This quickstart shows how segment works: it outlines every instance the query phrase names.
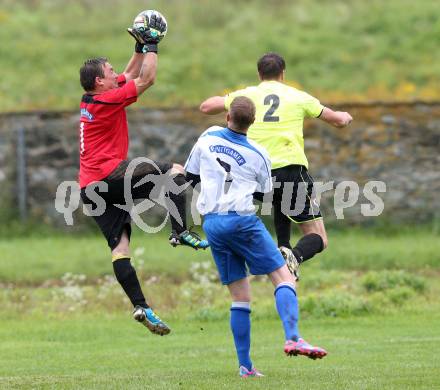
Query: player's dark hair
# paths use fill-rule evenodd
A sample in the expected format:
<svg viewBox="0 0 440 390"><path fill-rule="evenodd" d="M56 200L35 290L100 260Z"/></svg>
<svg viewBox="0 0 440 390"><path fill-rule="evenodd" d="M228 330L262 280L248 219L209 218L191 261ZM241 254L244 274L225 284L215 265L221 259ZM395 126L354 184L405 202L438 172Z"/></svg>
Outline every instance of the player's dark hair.
<svg viewBox="0 0 440 390"><path fill-rule="evenodd" d="M255 120L255 111L256 109L254 103L248 98L243 96L239 96L234 98L230 106L229 113L231 122L232 122L237 130L247 130L249 127Z"/></svg>
<svg viewBox="0 0 440 390"><path fill-rule="evenodd" d="M95 86L95 81L96 77L104 78L104 72L103 67L106 62L108 62L107 58L103 57L99 57L95 58L89 59L85 61L83 66L81 67L79 72L80 74L80 81L81 85L85 91L90 91L94 90Z"/></svg>
<svg viewBox="0 0 440 390"><path fill-rule="evenodd" d="M285 69L286 67L284 59L279 55L275 53L267 53L261 57L258 61L257 66L258 72L262 80L270 80L277 79Z"/></svg>

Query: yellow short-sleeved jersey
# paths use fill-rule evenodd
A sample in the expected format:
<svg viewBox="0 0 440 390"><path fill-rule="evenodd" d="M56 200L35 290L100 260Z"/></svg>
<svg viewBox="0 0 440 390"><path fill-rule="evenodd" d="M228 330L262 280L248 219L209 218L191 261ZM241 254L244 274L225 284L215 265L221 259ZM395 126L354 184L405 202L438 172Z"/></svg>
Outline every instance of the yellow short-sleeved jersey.
<svg viewBox="0 0 440 390"><path fill-rule="evenodd" d="M306 93L277 81L263 81L257 86L250 87L230 93L225 98L225 108L228 110L233 99L238 96L245 96L251 99L256 107L256 118L254 123L248 131L248 137L265 147L269 153L272 163L272 170L294 164L302 165L308 168L308 162L304 152L303 121L305 117L319 117L324 107L317 99Z"/></svg>

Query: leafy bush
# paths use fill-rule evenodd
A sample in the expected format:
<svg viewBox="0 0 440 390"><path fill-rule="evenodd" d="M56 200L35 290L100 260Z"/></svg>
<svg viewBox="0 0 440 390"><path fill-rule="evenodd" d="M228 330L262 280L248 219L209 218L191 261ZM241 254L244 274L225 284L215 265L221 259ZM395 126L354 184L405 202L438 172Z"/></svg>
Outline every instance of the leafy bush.
<svg viewBox="0 0 440 390"><path fill-rule="evenodd" d="M216 269L212 261L207 261L205 262L195 262L191 264L190 271L191 279L182 283L180 287L180 295L181 299L186 306L192 308L199 308L202 306L209 306L214 304L220 296L223 297L226 289L219 283ZM203 317L204 310L203 308L201 311Z"/></svg>
<svg viewBox="0 0 440 390"><path fill-rule="evenodd" d="M426 283L423 278L404 271L391 271L386 270L378 272L369 272L361 278L361 285L369 292L389 290L400 287L405 287L420 292L424 292L426 289Z"/></svg>
<svg viewBox="0 0 440 390"><path fill-rule="evenodd" d="M372 310L372 307L366 297L356 295L343 291L337 291L318 294L311 294L300 300L300 306L301 314L305 316L322 317L345 317L353 315L357 315L366 314Z"/></svg>
<svg viewBox="0 0 440 390"><path fill-rule="evenodd" d="M345 317L369 315L405 308L413 308L428 301L437 292L427 290L429 280L413 273L401 271L381 271L369 272L364 275L357 275L352 272L331 273L317 270L310 279L304 279L305 288L297 286L301 318ZM82 274L67 273L59 280L52 280L39 287L17 287L12 284L4 284L0 286L0 307L10 315L21 315L36 311L51 315L63 316L73 312L84 312L104 309L109 312L117 310L129 310L131 305L113 275L107 275L92 281ZM168 316L176 316L198 321L214 321L223 320L229 317L230 296L227 289L219 283L216 269L211 261L191 264L191 278L180 282L157 276L150 276L142 281L150 303ZM267 278L259 277L252 280L252 318L256 320L278 317L274 306L273 287ZM138 268L139 274L143 273L142 249L134 249L135 255L134 261Z"/></svg>

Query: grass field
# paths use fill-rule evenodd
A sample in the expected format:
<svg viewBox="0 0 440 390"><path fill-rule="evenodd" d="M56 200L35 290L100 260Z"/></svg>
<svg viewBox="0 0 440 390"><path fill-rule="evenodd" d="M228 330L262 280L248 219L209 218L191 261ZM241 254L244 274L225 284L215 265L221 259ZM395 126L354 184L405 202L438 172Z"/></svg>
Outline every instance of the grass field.
<svg viewBox="0 0 440 390"><path fill-rule="evenodd" d="M427 230L404 231L403 233L389 233L385 231L363 230L355 229L351 231L331 232L329 249L319 256L319 262L313 261L304 265L305 270L318 268L323 269L338 269L364 271L371 269L391 269L424 270L440 269L440 242L438 233ZM59 278L67 272L84 274L91 278L96 278L111 272L111 267L107 246L101 236L56 236L50 237L12 238L0 241L0 249L3 259L0 263L0 282L39 283L47 279ZM158 273L180 278L187 274L191 262L211 260L209 251L194 253L186 248L171 248L165 236L137 233L132 240L132 248L135 256L143 259L147 273ZM151 248L156 249L152 253Z"/></svg>
<svg viewBox="0 0 440 390"><path fill-rule="evenodd" d="M103 239L98 236L64 236L56 233L52 238L37 237L2 239L0 249L3 254L0 264L0 389L173 389L262 388L387 389L431 389L440 387L440 287L437 280L440 267L438 234L425 230L384 235L374 231L330 231L330 246L326 253L302 266L302 280L298 286L301 309L300 329L305 338L328 349L330 355L321 361L285 357L282 352L283 332L274 308L272 289L267 279L259 277L253 279L253 333L252 352L254 364L267 375L258 380L239 381L233 345L228 323L229 301L226 290L218 283L209 253L169 247L164 236L133 234L134 260L149 301L172 328L172 334L163 338L152 335L130 318L130 306L114 279Z"/></svg>
<svg viewBox="0 0 440 390"><path fill-rule="evenodd" d="M128 317L121 314L108 316L102 313L53 319L35 316L20 320L3 320L1 324L0 387L20 389L196 389L244 388L273 389L299 388L304 389L432 389L440 387L440 337L438 331L440 324L439 306L427 312L395 314L397 315L341 319L325 319L305 322L301 329L306 337L327 347L330 355L321 361L314 361L304 358L286 358L282 352L282 334L279 323L274 320L253 320L253 337L252 350L254 362L267 376L260 379L240 380L237 375L233 346L227 322L205 322L172 320L173 334L162 338L145 333L142 327L128 321Z"/></svg>
<svg viewBox="0 0 440 390"><path fill-rule="evenodd" d="M0 82L0 111L17 111L37 109L76 109L82 92L78 80L78 69L87 57L108 56L117 71L123 71L134 46L125 30L138 12L147 7L160 10L166 15L169 25L168 34L160 47L158 79L155 85L136 106L196 106L206 97L256 82L256 60L267 51L279 51L287 60L287 80L328 102L373 99L405 100L417 98L439 99L437 84L440 56L436 43L440 31L437 0L387 0L353 1L283 0L272 1L250 0L245 2L205 0L195 1L167 0L152 0L144 4L131 0L111 0L101 1L3 0L0 4L0 66L3 76Z"/></svg>

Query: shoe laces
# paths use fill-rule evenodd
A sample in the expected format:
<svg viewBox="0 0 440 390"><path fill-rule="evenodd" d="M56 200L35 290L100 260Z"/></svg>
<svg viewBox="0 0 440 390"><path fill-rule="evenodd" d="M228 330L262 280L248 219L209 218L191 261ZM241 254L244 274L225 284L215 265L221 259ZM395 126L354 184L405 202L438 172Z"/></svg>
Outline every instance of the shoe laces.
<svg viewBox="0 0 440 390"><path fill-rule="evenodd" d="M162 321L156 313L150 308L145 310L146 315L150 320L152 319L156 321L157 322L162 322Z"/></svg>
<svg viewBox="0 0 440 390"><path fill-rule="evenodd" d="M301 338L298 339L298 344L296 344L302 348L310 349L311 350L315 350L319 349L319 348L312 345L308 343L308 342Z"/></svg>
<svg viewBox="0 0 440 390"><path fill-rule="evenodd" d="M243 366L241 366L240 369L240 376L244 378L249 377L258 377L265 376L260 372L254 367L250 370Z"/></svg>
<svg viewBox="0 0 440 390"><path fill-rule="evenodd" d="M193 226L190 227L190 228L186 230L186 234L182 237L185 239L189 238L190 239L192 237L200 241L202 241L202 238L196 232L192 231Z"/></svg>

